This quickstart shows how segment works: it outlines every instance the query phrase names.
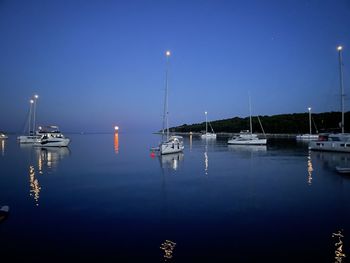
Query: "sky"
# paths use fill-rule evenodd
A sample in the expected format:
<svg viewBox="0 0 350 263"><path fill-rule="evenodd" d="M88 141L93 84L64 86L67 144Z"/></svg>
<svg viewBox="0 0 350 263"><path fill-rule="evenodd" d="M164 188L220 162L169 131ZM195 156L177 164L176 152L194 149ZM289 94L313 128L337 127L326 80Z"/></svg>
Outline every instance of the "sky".
<svg viewBox="0 0 350 263"><path fill-rule="evenodd" d="M170 50L172 54L169 60L169 126L204 122L206 110L209 120L230 118L235 116L244 117L249 115L249 93L251 98L253 115L269 115L300 112L307 112L307 107L312 107L312 112L336 111L340 110L339 64L337 46L343 44L344 82L345 94L350 92L350 2L346 0L322 0L313 1L291 0L275 1L177 0L147 1L143 0L107 1L50 0L35 1L0 0L0 131L22 132L28 116L30 98L35 94L40 95L37 104L37 123L41 125L58 125L62 131L109 132L117 124L123 132L142 131L152 132L161 129L164 99L166 62L165 51ZM345 109L350 110L350 101L346 100Z"/></svg>

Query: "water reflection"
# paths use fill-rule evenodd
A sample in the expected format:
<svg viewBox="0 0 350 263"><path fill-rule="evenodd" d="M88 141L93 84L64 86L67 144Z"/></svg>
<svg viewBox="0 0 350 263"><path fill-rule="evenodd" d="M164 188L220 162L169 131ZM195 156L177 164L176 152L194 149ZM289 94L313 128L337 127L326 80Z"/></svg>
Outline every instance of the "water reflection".
<svg viewBox="0 0 350 263"><path fill-rule="evenodd" d="M308 159L307 164L308 178L307 182L309 183L307 184L311 186L312 182L312 175L313 169L311 155L311 151L309 151L307 159Z"/></svg>
<svg viewBox="0 0 350 263"><path fill-rule="evenodd" d="M205 170L204 168L205 174L206 175L208 175L208 160L207 147L207 143L205 146L204 158Z"/></svg>
<svg viewBox="0 0 350 263"><path fill-rule="evenodd" d="M61 159L62 159L70 154L70 151L68 147L50 147L44 148L46 147L42 147L38 148L35 148L36 153L37 155L38 169L40 174L43 174L46 169L49 172L56 169Z"/></svg>
<svg viewBox="0 0 350 263"><path fill-rule="evenodd" d="M30 195L34 200L37 207L39 204L40 193L41 189L38 179L36 178L34 166L31 165L29 168L29 173L30 191Z"/></svg>
<svg viewBox="0 0 350 263"><path fill-rule="evenodd" d="M228 150L231 152L237 153L243 156L244 157L250 158L254 155L257 154L265 153L267 150L267 146L265 145L228 145Z"/></svg>
<svg viewBox="0 0 350 263"><path fill-rule="evenodd" d="M350 155L349 153L331 152L316 152L312 151L310 155L310 159L312 157L313 160L320 160L323 164L325 169L331 170L334 171L336 166L343 167L350 167Z"/></svg>
<svg viewBox="0 0 350 263"><path fill-rule="evenodd" d="M189 138L189 142L190 148L189 146L190 149L190 153L192 150L192 133L191 131Z"/></svg>
<svg viewBox="0 0 350 263"><path fill-rule="evenodd" d="M172 169L176 171L178 168L181 162L183 162L184 156L185 155L181 152L178 153L162 155L159 156L161 164L161 167L164 169Z"/></svg>
<svg viewBox="0 0 350 263"><path fill-rule="evenodd" d="M344 252L343 254L343 243L342 238L344 237L342 233L342 230L340 230L336 233L334 233L333 232L332 237L336 239L335 248L335 263L339 263L343 262L343 260L346 256Z"/></svg>
<svg viewBox="0 0 350 263"><path fill-rule="evenodd" d="M1 144L1 148L2 156L6 155L5 154L5 140L1 140L0 139L1 143L0 146Z"/></svg>
<svg viewBox="0 0 350 263"><path fill-rule="evenodd" d="M114 135L114 150L117 155L119 152L119 134L116 132Z"/></svg>
<svg viewBox="0 0 350 263"><path fill-rule="evenodd" d="M172 241L168 240L166 240L166 241L162 243L160 249L162 249L164 252L164 257L165 261L166 261L172 258L173 257L172 253L173 254L174 249L176 245L176 243Z"/></svg>

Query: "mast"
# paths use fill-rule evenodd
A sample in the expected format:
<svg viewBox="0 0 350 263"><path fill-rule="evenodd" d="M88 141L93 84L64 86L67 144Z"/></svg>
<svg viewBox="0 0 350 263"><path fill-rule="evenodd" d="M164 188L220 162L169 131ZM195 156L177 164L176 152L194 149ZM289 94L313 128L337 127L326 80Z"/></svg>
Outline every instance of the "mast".
<svg viewBox="0 0 350 263"><path fill-rule="evenodd" d="M34 101L35 100L31 99L30 102L29 118L28 133L29 137L31 134L31 125L32 113L32 109Z"/></svg>
<svg viewBox="0 0 350 263"><path fill-rule="evenodd" d="M206 135L207 133L207 128L208 124L207 119L207 111L205 111L206 121Z"/></svg>
<svg viewBox="0 0 350 263"><path fill-rule="evenodd" d="M168 68L170 53L171 55L170 51L166 51L166 67L165 86L165 92L164 105L163 120L162 139L164 142L165 129L166 131L166 135L167 141L169 138L169 131L168 112Z"/></svg>
<svg viewBox="0 0 350 263"><path fill-rule="evenodd" d="M311 107L308 107L309 115L309 133L311 136L312 132L311 117Z"/></svg>
<svg viewBox="0 0 350 263"><path fill-rule="evenodd" d="M251 114L252 116L251 111L251 98L249 93L249 107L250 121L250 134L252 134L252 117Z"/></svg>
<svg viewBox="0 0 350 263"><path fill-rule="evenodd" d="M342 46L338 46L337 48L339 57L339 66L340 82L341 100L341 115L342 113L341 122L341 128L343 134L344 132L344 96L345 98L343 83L343 70L342 65L343 67L342 60L342 51L343 47Z"/></svg>
<svg viewBox="0 0 350 263"><path fill-rule="evenodd" d="M33 118L33 133L35 133L36 129L36 102L39 96L38 95L34 95L34 103Z"/></svg>

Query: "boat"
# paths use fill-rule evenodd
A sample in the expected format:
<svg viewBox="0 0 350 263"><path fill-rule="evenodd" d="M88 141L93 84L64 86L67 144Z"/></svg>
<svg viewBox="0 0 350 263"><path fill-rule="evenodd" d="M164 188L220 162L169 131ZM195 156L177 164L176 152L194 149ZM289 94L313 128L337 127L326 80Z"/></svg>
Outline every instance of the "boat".
<svg viewBox="0 0 350 263"><path fill-rule="evenodd" d="M350 172L350 167L344 167L336 166L335 168L338 173L345 174L349 174Z"/></svg>
<svg viewBox="0 0 350 263"><path fill-rule="evenodd" d="M339 59L340 77L341 99L341 124L340 122L341 129L341 133L321 134L317 141L311 141L309 144L309 149L315 151L322 151L345 152L350 152L350 134L344 132L344 96L345 98L343 83L342 57L342 46L338 46L337 51L338 49Z"/></svg>
<svg viewBox="0 0 350 263"><path fill-rule="evenodd" d="M205 112L206 120L206 129L205 133L201 135L201 138L204 139L216 139L216 134L215 134L213 129L209 121L209 124L212 132L208 132L208 127L207 112Z"/></svg>
<svg viewBox="0 0 350 263"><path fill-rule="evenodd" d="M36 146L49 147L66 147L70 144L70 139L65 137L60 131L58 127L59 126L47 126L43 128L40 127L38 134L41 136L39 140L35 145Z"/></svg>
<svg viewBox="0 0 350 263"><path fill-rule="evenodd" d="M163 122L162 137L162 141L159 146L159 150L161 155L175 153L182 152L184 149L183 140L182 136L169 136L168 112L168 59L170 55L170 51L167 51L166 54L167 60L166 77L165 98L164 105ZM165 132L166 130L166 134L165 136Z"/></svg>
<svg viewBox="0 0 350 263"><path fill-rule="evenodd" d="M0 139L7 139L8 137L6 134L2 133L0 133Z"/></svg>
<svg viewBox="0 0 350 263"><path fill-rule="evenodd" d="M4 206L0 207L0 222L6 219L9 213L9 206Z"/></svg>
<svg viewBox="0 0 350 263"><path fill-rule="evenodd" d="M249 100L250 120L250 130L245 130L240 132L238 136L235 136L228 140L228 144L235 145L266 145L267 141L267 139L265 138L259 138L258 135L253 133L252 130L252 124L251 107L250 98L249 96ZM262 127L259 117L258 119L261 126ZM264 134L264 130L262 128L263 132Z"/></svg>
<svg viewBox="0 0 350 263"><path fill-rule="evenodd" d="M38 143L41 137L41 136L37 134L36 129L36 125L35 121L36 117L36 102L38 98L38 95L34 95L34 97L28 102L30 102L30 106L28 120L28 134L26 135L22 135L17 137L18 142L21 143L35 144Z"/></svg>
<svg viewBox="0 0 350 263"><path fill-rule="evenodd" d="M311 116L311 107L308 108L309 114L309 134L305 134L299 135L296 136L296 140L310 141L311 140L318 140L318 136L319 137L317 134L312 134Z"/></svg>

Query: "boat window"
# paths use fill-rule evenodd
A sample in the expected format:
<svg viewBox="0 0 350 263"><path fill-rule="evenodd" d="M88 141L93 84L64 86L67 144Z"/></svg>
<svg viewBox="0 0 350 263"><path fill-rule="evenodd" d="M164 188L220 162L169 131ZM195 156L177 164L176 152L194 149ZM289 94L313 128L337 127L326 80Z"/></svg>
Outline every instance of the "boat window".
<svg viewBox="0 0 350 263"><path fill-rule="evenodd" d="M340 144L341 147L345 147L345 144Z"/></svg>

